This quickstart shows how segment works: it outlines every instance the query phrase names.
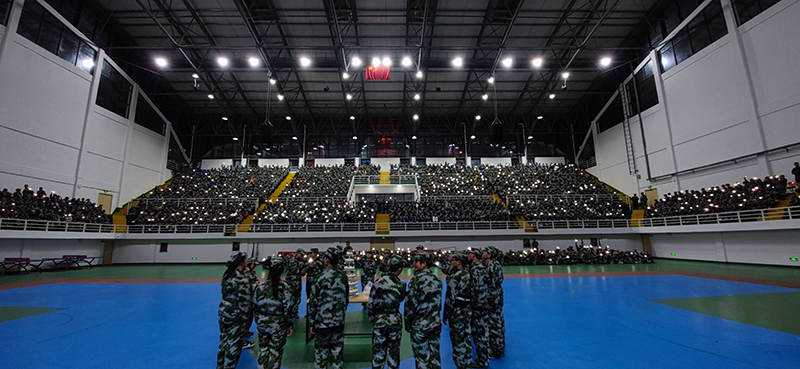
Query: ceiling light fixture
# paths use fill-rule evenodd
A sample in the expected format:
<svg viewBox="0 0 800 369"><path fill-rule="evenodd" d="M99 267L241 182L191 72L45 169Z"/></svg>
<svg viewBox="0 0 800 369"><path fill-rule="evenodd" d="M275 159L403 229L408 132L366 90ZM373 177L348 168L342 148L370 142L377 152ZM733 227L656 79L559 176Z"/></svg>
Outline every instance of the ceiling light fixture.
<svg viewBox="0 0 800 369"><path fill-rule="evenodd" d="M490 77L487 81L489 82L487 83L493 84L495 82L495 78L494 77Z"/></svg>
<svg viewBox="0 0 800 369"><path fill-rule="evenodd" d="M234 142L235 141L238 141L238 137L233 137Z"/></svg>
<svg viewBox="0 0 800 369"><path fill-rule="evenodd" d="M260 63L259 59L258 59L254 57L250 57L248 60L249 65L252 67L257 67Z"/></svg>
<svg viewBox="0 0 800 369"><path fill-rule="evenodd" d="M357 140L358 137L354 135L352 138L352 139Z"/></svg>
<svg viewBox="0 0 800 369"><path fill-rule="evenodd" d="M269 83L270 81L270 84L274 85L276 84L276 80L271 78L270 77Z"/></svg>
<svg viewBox="0 0 800 369"><path fill-rule="evenodd" d="M381 61L380 58L376 57L375 56L372 60L372 65L375 66L379 66L381 65Z"/></svg>
<svg viewBox="0 0 800 369"><path fill-rule="evenodd" d="M483 96L482 94L482 99L484 100L488 100L489 95L488 94L484 94Z"/></svg>
<svg viewBox="0 0 800 369"><path fill-rule="evenodd" d="M284 99L284 95L278 94L277 97L279 101L282 101Z"/></svg>
<svg viewBox="0 0 800 369"><path fill-rule="evenodd" d="M355 120L355 116L350 116L350 120Z"/></svg>
<svg viewBox="0 0 800 369"><path fill-rule="evenodd" d="M346 98L347 100L351 100L352 99L352 95L348 93L347 95L346 93Z"/></svg>
<svg viewBox="0 0 800 369"><path fill-rule="evenodd" d="M287 116L284 118L288 121L292 120L292 117L291 116Z"/></svg>
<svg viewBox="0 0 800 369"><path fill-rule="evenodd" d="M554 94L550 94L549 97L549 99L553 99L557 96Z"/></svg>
<svg viewBox="0 0 800 369"><path fill-rule="evenodd" d="M311 60L306 57L302 57L300 60L302 66L306 67L310 65L311 61Z"/></svg>
<svg viewBox="0 0 800 369"><path fill-rule="evenodd" d="M222 117L223 122L224 121L227 121L229 119L226 117Z"/></svg>
<svg viewBox="0 0 800 369"><path fill-rule="evenodd" d="M209 94L207 95L208 99L214 99L214 95L213 94Z"/></svg>
<svg viewBox="0 0 800 369"><path fill-rule="evenodd" d="M413 135L412 138L412 140L416 140L417 138L417 136Z"/></svg>
<svg viewBox="0 0 800 369"><path fill-rule="evenodd" d="M529 140L534 138L533 137L532 135L531 135L530 135L527 137Z"/></svg>
<svg viewBox="0 0 800 369"><path fill-rule="evenodd" d="M570 75L570 73L568 72L564 72L561 74L562 78L566 80Z"/></svg>
<svg viewBox="0 0 800 369"><path fill-rule="evenodd" d="M476 115L475 118L477 120L481 120L481 116L480 115Z"/></svg>
<svg viewBox="0 0 800 369"><path fill-rule="evenodd" d="M476 136L475 135L471 135L470 138L474 140L475 138L476 140Z"/></svg>
<svg viewBox="0 0 800 369"><path fill-rule="evenodd" d="M357 67L361 65L362 63L361 59L357 57L353 57L351 63L353 66Z"/></svg>
<svg viewBox="0 0 800 369"><path fill-rule="evenodd" d="M533 58L532 65L536 68L537 68L541 67L543 63L543 59L541 58L535 58L534 60Z"/></svg>
<svg viewBox="0 0 800 369"><path fill-rule="evenodd" d="M601 66L606 67L608 67L611 63L612 61L610 57L603 57L600 61Z"/></svg>
<svg viewBox="0 0 800 369"><path fill-rule="evenodd" d="M411 61L410 57L407 56L403 58L401 63L402 63L403 66L407 67L412 65L412 61Z"/></svg>
<svg viewBox="0 0 800 369"><path fill-rule="evenodd" d="M423 72L421 71L417 71L416 76L418 78L422 78L423 76Z"/></svg>
<svg viewBox="0 0 800 369"><path fill-rule="evenodd" d="M414 119L412 120L418 120L419 118L418 114L414 114L412 118Z"/></svg>
<svg viewBox="0 0 800 369"><path fill-rule="evenodd" d="M509 68L511 67L513 63L513 60L510 56L502 61L502 63L505 67Z"/></svg>
<svg viewBox="0 0 800 369"><path fill-rule="evenodd" d="M457 57L452 61L453 65L457 67L461 67L463 64L463 59L461 57Z"/></svg>
<svg viewBox="0 0 800 369"><path fill-rule="evenodd" d="M220 67L227 67L229 63L229 59L225 57L219 57L217 60L218 63Z"/></svg>
<svg viewBox="0 0 800 369"><path fill-rule="evenodd" d="M199 77L199 75L197 74L192 74L192 78L194 79L198 79Z"/></svg>
<svg viewBox="0 0 800 369"><path fill-rule="evenodd" d="M421 97L420 94L415 94L414 97L415 100L420 100Z"/></svg>
<svg viewBox="0 0 800 369"><path fill-rule="evenodd" d="M345 71L342 75L343 79L347 79L349 78L349 74L346 72Z"/></svg>
<svg viewBox="0 0 800 369"><path fill-rule="evenodd" d="M160 57L155 59L155 63L160 67L166 67L167 65L168 64L166 59Z"/></svg>
<svg viewBox="0 0 800 369"><path fill-rule="evenodd" d="M542 116L538 116L537 119L541 120L541 119L545 118Z"/></svg>
<svg viewBox="0 0 800 369"><path fill-rule="evenodd" d="M386 66L390 66L392 63L390 58L388 57L384 57L382 60L382 64Z"/></svg>

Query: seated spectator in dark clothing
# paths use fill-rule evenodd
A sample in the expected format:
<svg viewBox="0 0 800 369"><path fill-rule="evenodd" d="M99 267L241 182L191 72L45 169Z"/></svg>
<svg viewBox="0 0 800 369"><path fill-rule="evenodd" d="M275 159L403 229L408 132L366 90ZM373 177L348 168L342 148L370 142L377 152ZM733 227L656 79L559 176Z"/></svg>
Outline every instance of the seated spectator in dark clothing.
<svg viewBox="0 0 800 369"><path fill-rule="evenodd" d="M796 182L799 186L800 184L800 163L796 162L794 163L794 167L790 173L794 175L795 184Z"/></svg>
<svg viewBox="0 0 800 369"><path fill-rule="evenodd" d="M0 194L0 218L53 221L60 221L103 224L111 223L109 218L101 207L86 199L79 199L66 197L62 198L54 192L48 197L41 186L36 194L26 185L24 190L18 189L12 195L6 188Z"/></svg>

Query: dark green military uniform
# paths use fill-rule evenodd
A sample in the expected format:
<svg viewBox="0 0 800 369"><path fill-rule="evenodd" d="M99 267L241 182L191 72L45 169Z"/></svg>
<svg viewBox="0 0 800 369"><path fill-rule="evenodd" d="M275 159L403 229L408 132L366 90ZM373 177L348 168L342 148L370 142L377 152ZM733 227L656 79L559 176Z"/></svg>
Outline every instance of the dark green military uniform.
<svg viewBox="0 0 800 369"><path fill-rule="evenodd" d="M320 369L325 368L338 369L343 368L343 354L344 338L343 333L349 292L347 275L336 265L332 265L324 270L315 280L309 303L308 323L315 330L315 368ZM342 257L339 251L335 248L329 248L323 256L340 265Z"/></svg>
<svg viewBox="0 0 800 369"><path fill-rule="evenodd" d="M370 292L369 301L365 306L373 326L372 347L373 356L372 365L373 369L383 368L385 364L391 369L399 368L400 358L400 348L402 332L402 316L400 312L400 306L406 295L406 285L391 270L402 270L403 261L399 256L393 256L388 262L390 271L374 283Z"/></svg>
<svg viewBox="0 0 800 369"><path fill-rule="evenodd" d="M467 262L467 256L465 252L451 254L452 258L462 262L462 268L456 268L451 265L449 269L451 272L447 278L447 289L444 308L444 319L450 326L450 338L452 343L453 359L457 369L465 369L469 367L472 357L472 350L470 336L470 324L472 313L470 305L470 298L472 289L470 275L464 266Z"/></svg>
<svg viewBox="0 0 800 369"><path fill-rule="evenodd" d="M363 274L361 279L362 289L366 287L368 283L373 282L378 268L377 262L372 258L365 258L361 260Z"/></svg>
<svg viewBox="0 0 800 369"><path fill-rule="evenodd" d="M243 271L237 268L226 278L222 280L221 286L222 294L222 300L219 306L220 343L217 360L217 369L234 369L238 362L242 349L243 339L242 334L248 308L251 302L252 294L252 289L248 278ZM246 254L242 252L234 252L228 262L228 268L234 267L246 259Z"/></svg>
<svg viewBox="0 0 800 369"><path fill-rule="evenodd" d="M270 270L267 279L256 288L254 298L254 309L258 333L259 344L258 363L265 369L280 369L283 353L287 338L288 331L292 328L291 309L292 296L289 285L284 281L280 280L280 275L283 269L284 262L282 258L275 258L263 266ZM272 273L273 268L277 273ZM277 276L277 281L272 280Z"/></svg>
<svg viewBox="0 0 800 369"><path fill-rule="evenodd" d="M489 343L488 341L489 337L487 317L489 316L490 299L491 295L487 270L480 260L482 252L477 249L473 249L471 253L476 254L478 259L470 265L470 273L472 284L471 305L472 309L471 332L475 347L477 358L473 366L484 367L488 367Z"/></svg>
<svg viewBox="0 0 800 369"><path fill-rule="evenodd" d="M496 358L504 356L505 340L505 325L503 312L504 298L503 286L502 285L504 279L503 274L502 267L498 261L494 259L499 253L495 247L489 247L489 252L492 259L486 266L489 282L491 294L490 313L488 322L489 324L489 345L491 352L491 357Z"/></svg>
<svg viewBox="0 0 800 369"><path fill-rule="evenodd" d="M297 259L295 255L287 260L286 271L286 281L290 287L291 293L292 295L291 316L295 317L299 316L299 307L302 294L302 276L306 273L307 263L304 258ZM298 249L296 255L304 255L303 249Z"/></svg>
<svg viewBox="0 0 800 369"><path fill-rule="evenodd" d="M309 264L306 271L306 294L307 298L310 298L313 287L314 282L317 276L323 272L325 268L324 263L319 255L314 261L313 265ZM319 251L316 249L311 249L311 253L316 253Z"/></svg>
<svg viewBox="0 0 800 369"><path fill-rule="evenodd" d="M442 306L441 296L442 290L442 280L428 268L415 273L408 287L408 296L404 312L406 329L411 335L411 344L417 369L437 369L441 368L440 350L439 345L441 329L441 319L440 315ZM426 261L427 266L431 266L431 259L427 252L419 252L414 257L415 261Z"/></svg>

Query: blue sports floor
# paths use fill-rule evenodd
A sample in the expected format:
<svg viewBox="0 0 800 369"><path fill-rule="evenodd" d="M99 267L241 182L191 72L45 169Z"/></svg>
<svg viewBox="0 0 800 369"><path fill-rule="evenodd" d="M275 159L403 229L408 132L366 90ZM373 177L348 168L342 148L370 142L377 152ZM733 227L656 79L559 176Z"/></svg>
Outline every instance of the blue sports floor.
<svg viewBox="0 0 800 369"><path fill-rule="evenodd" d="M677 275L643 275L639 276L509 278L505 280L506 357L489 362L492 368L800 368L800 336L673 307L651 300L798 292L798 289ZM52 308L39 314L10 320L0 317L0 369L58 368L211 368L215 366L218 341L217 307L220 299L219 283L59 283L0 290L0 314L8 307ZM442 368L454 368L447 326L441 336ZM244 351L238 368L256 368L256 360L251 351ZM414 368L413 359L404 359L400 368ZM360 310L360 305L351 303L350 310Z"/></svg>

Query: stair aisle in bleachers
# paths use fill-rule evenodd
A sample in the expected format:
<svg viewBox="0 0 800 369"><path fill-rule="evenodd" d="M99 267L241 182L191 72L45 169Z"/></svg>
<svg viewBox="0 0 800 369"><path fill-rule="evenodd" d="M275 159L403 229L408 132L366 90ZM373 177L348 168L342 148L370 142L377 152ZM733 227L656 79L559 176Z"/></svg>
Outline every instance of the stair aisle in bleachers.
<svg viewBox="0 0 800 369"><path fill-rule="evenodd" d="M390 177L390 172L380 172L380 184L391 184Z"/></svg>
<svg viewBox="0 0 800 369"><path fill-rule="evenodd" d="M294 177L296 173L294 172L290 172L277 188L270 196L268 200L268 201L272 203L276 202L279 196L285 189L291 181L293 177ZM263 207L259 209L259 213L263 208Z"/></svg>
<svg viewBox="0 0 800 369"><path fill-rule="evenodd" d="M786 212L786 207L790 206L792 196L785 196L785 198L777 203L774 208L768 209L765 214L764 218L758 218L757 221L765 221L782 220Z"/></svg>
<svg viewBox="0 0 800 369"><path fill-rule="evenodd" d="M244 218L237 228L237 233L245 233L249 231L252 225L255 215L248 215L248 216ZM259 211L263 208L263 204L259 209Z"/></svg>
<svg viewBox="0 0 800 369"><path fill-rule="evenodd" d="M117 210L112 215L112 223L116 226L114 233L127 233L127 213L129 209L137 206L139 202L138 200L133 200Z"/></svg>
<svg viewBox="0 0 800 369"><path fill-rule="evenodd" d="M389 222L390 224L390 214L376 214L376 234L390 234Z"/></svg>
<svg viewBox="0 0 800 369"><path fill-rule="evenodd" d="M633 210L631 216L631 220L630 227L641 227L641 225L640 220L644 218L645 210L640 209L638 210Z"/></svg>

